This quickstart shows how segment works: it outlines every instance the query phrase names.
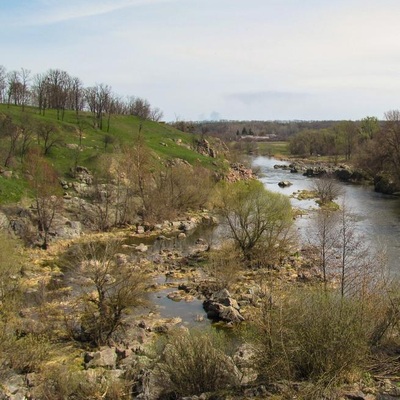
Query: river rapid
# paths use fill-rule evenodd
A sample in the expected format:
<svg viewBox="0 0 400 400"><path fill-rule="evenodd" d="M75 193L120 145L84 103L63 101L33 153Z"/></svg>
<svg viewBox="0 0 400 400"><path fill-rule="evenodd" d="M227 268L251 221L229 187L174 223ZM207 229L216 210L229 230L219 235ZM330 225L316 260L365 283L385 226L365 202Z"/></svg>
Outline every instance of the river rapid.
<svg viewBox="0 0 400 400"><path fill-rule="evenodd" d="M375 192L372 186L367 186L345 183L340 183L344 192L337 201L340 204L344 203L356 222L356 227L371 246L382 247L386 249L388 266L391 273L400 276L400 198L396 196L386 195ZM275 164L288 164L290 163L267 157L260 156L252 159L252 167L259 171L259 179L265 186L269 190L291 196L300 190L311 190L312 180L318 178L308 178L299 173L292 173L288 170L274 169ZM319 207L314 200L299 200L291 197L292 206L307 212L305 216L296 219L296 225L300 238L305 238L313 216L313 211ZM277 185L281 181L290 181L293 185L283 188Z"/></svg>

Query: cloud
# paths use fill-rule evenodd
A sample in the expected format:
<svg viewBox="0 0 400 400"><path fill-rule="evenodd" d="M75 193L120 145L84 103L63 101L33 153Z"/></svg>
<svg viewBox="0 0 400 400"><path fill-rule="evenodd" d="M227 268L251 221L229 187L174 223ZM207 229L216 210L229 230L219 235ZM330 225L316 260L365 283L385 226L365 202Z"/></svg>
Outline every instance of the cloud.
<svg viewBox="0 0 400 400"><path fill-rule="evenodd" d="M235 93L229 94L224 97L228 100L232 100L243 104L249 106L279 101L279 102L286 101L300 101L310 97L311 95L307 93L287 92L283 91L261 91L257 92L249 92Z"/></svg>
<svg viewBox="0 0 400 400"><path fill-rule="evenodd" d="M103 0L99 1L87 0L71 0L67 3L56 0L38 0L35 4L31 4L31 9L32 13L24 19L19 19L19 23L23 25L29 25L33 26L44 25L48 25L73 20L107 14L124 9L140 6L147 6L160 3L170 2L175 0Z"/></svg>

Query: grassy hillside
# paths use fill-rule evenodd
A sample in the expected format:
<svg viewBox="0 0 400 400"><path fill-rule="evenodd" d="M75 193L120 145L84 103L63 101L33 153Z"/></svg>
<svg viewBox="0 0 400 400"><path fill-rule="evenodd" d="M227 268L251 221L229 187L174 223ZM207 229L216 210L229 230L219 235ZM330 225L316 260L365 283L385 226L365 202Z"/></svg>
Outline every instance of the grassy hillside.
<svg viewBox="0 0 400 400"><path fill-rule="evenodd" d="M198 163L209 168L221 168L224 164L223 156L218 160L203 155L193 150L196 135L181 132L168 125L140 119L133 116L111 116L109 127L105 116L102 130L94 128L93 119L90 113L80 113L78 117L73 111L66 111L63 120L57 120L56 110L46 110L46 115L40 115L36 108L27 108L22 112L21 107L0 105L0 117L9 116L14 125L26 127L31 130L31 148L36 147L43 151L43 139L37 140L37 131L39 125L54 126L55 132L52 137L57 138L57 145L51 148L46 156L62 178L68 179L70 169L76 164L85 166L95 171L97 162L101 155L118 153L123 146L132 146L140 130L147 146L160 161L176 158L180 158L192 164ZM16 173L12 178L6 179L0 176L0 204L14 202L20 199L27 190L26 182L22 179L23 173L18 143L17 149L10 165L3 169L12 170ZM4 124L0 124L0 163L3 167L11 144L11 140L6 131Z"/></svg>

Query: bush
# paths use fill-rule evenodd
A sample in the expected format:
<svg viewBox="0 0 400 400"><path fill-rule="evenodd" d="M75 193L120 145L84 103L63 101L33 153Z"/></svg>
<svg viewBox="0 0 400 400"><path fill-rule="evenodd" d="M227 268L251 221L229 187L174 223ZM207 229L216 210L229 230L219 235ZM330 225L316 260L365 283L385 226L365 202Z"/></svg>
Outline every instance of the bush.
<svg viewBox="0 0 400 400"><path fill-rule="evenodd" d="M34 397L46 400L119 400L131 398L129 393L130 383L123 379L114 377L106 371L100 371L92 370L84 371L63 365L53 365L45 370L41 376L42 384L37 386L33 390Z"/></svg>
<svg viewBox="0 0 400 400"><path fill-rule="evenodd" d="M221 339L221 335L213 334L210 332L200 332L192 331L190 332L182 332L174 334L166 345L162 354L161 359L157 366L158 381L164 392L177 397L182 396L197 395L206 392L213 392L229 388L237 384L238 379L236 373L236 369L231 358L227 356L223 349Z"/></svg>
<svg viewBox="0 0 400 400"><path fill-rule="evenodd" d="M49 358L52 346L46 337L29 333L21 337L19 337L12 335L2 335L1 339L0 354L0 365L3 364L8 366L17 372L27 374L25 373L37 372Z"/></svg>
<svg viewBox="0 0 400 400"><path fill-rule="evenodd" d="M352 374L356 373L360 366L364 364L369 352L368 329L364 323L363 304L355 299L346 299L335 293L314 292L303 289L303 291L282 300L281 306L269 306L265 307L260 318L259 328L261 332L257 345L258 352L257 360L260 373L266 381L271 381L284 379L293 380L307 380L315 384L321 385L326 388L344 381Z"/></svg>
<svg viewBox="0 0 400 400"><path fill-rule="evenodd" d="M216 290L225 289L225 288L229 290L238 280L241 267L241 255L230 243L222 244L219 249L210 253L210 258L207 267L207 271L216 281Z"/></svg>

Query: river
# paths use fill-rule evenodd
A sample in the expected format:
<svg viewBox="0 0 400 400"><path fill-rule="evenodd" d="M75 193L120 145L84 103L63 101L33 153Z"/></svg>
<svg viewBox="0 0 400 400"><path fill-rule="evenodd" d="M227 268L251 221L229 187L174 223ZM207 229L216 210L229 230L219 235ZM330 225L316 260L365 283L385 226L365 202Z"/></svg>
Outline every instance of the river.
<svg viewBox="0 0 400 400"><path fill-rule="evenodd" d="M396 275L400 275L400 198L396 196L385 195L374 192L373 187L344 183L340 183L344 192L337 201L340 205L344 200L346 207L355 218L357 228L372 246L382 246L386 247L388 265L390 272ZM289 196L300 190L310 190L313 178L308 178L299 173L292 173L288 170L274 169L274 164L289 164L289 163L266 157L261 156L253 159L252 166L260 171L260 180L268 190L281 193ZM300 238L305 236L313 214L312 210L317 210L318 206L314 200L300 200L291 198L292 206L309 212L307 216L296 219L296 224ZM286 180L291 182L292 186L281 188L278 183Z"/></svg>

